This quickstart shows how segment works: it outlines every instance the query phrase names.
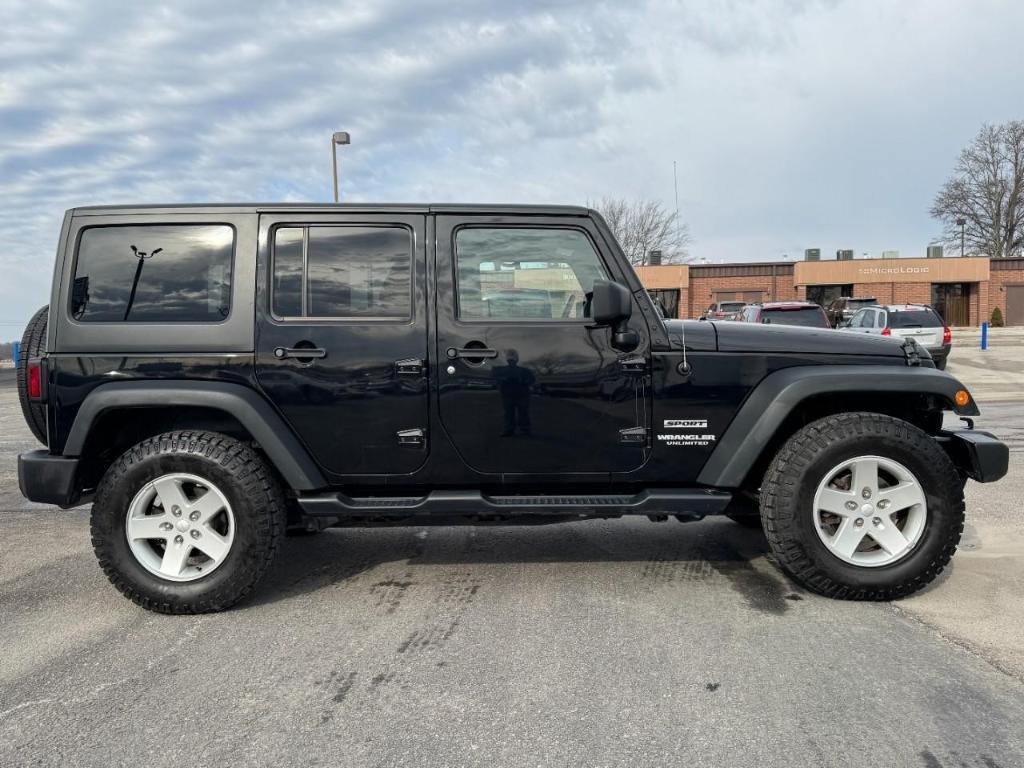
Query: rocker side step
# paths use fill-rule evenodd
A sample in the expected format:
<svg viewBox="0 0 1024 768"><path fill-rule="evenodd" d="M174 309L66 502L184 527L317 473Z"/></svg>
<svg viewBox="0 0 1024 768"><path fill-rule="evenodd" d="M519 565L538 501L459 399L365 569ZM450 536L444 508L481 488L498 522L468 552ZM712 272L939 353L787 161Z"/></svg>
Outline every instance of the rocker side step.
<svg viewBox="0 0 1024 768"><path fill-rule="evenodd" d="M545 514L579 514L640 515L673 514L704 515L722 513L732 498L731 493L701 489L650 489L633 494L541 495L490 495L475 491L434 491L422 496L380 497L354 497L339 493L301 497L297 500L304 513L311 516L342 517L355 516L359 517L420 514L470 515Z"/></svg>

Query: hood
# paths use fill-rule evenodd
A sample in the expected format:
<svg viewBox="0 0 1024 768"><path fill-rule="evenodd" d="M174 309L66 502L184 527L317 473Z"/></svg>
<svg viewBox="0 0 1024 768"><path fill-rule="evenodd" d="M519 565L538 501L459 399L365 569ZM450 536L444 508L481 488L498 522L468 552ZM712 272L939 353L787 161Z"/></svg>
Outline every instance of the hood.
<svg viewBox="0 0 1024 768"><path fill-rule="evenodd" d="M905 357L901 339L827 329L806 328L793 326L769 325L739 322L713 322L706 325L713 325L717 333L717 347L719 351L730 352L807 353L841 355L859 355Z"/></svg>

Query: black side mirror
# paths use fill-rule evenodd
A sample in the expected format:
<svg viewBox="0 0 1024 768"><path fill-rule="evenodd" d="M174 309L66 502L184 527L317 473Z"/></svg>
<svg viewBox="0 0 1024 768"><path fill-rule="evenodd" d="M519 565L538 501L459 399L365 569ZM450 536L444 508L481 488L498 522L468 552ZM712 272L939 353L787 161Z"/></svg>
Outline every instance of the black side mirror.
<svg viewBox="0 0 1024 768"><path fill-rule="evenodd" d="M591 304L591 313L595 324L600 325L615 326L630 318L632 311L631 295L626 287L616 282L605 280L594 280Z"/></svg>
<svg viewBox="0 0 1024 768"><path fill-rule="evenodd" d="M591 315L596 326L610 326L612 330L612 346L627 353L633 350L640 344L637 332L629 329L627 324L632 314L632 298L628 288L616 282L605 280L595 280L591 300Z"/></svg>

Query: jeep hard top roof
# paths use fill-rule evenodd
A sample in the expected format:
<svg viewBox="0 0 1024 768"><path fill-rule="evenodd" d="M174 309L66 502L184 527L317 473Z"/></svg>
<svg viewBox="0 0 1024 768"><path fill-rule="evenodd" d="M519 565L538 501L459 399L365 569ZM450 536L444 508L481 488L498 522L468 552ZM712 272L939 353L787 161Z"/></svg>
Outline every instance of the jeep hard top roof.
<svg viewBox="0 0 1024 768"><path fill-rule="evenodd" d="M582 216L592 215L595 211L583 206L561 205L505 204L409 203L297 203L262 203L167 204L142 204L85 206L73 208L69 212L76 216L138 214L142 215L209 212L238 213L260 213L306 211L349 213L355 212L470 214L555 215Z"/></svg>

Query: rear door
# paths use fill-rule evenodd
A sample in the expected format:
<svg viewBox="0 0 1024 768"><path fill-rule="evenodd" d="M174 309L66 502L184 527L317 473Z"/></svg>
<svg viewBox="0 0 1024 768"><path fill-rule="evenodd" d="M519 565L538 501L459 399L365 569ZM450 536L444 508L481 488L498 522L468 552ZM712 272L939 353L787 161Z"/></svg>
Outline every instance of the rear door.
<svg viewBox="0 0 1024 768"><path fill-rule="evenodd" d="M637 306L630 323L641 335L640 347L627 354L612 348L610 329L594 327L589 319L589 296L596 278L621 280L612 259L602 254L600 234L586 217L482 217L438 215L436 226L438 400L440 417L447 435L465 463L480 472L513 475L626 472L641 466L649 453L650 354L648 333Z"/></svg>
<svg viewBox="0 0 1024 768"><path fill-rule="evenodd" d="M424 214L297 214L261 215L257 304L257 375L259 383L326 471L340 475L399 474L412 473L425 462L428 448L427 328Z"/></svg>

